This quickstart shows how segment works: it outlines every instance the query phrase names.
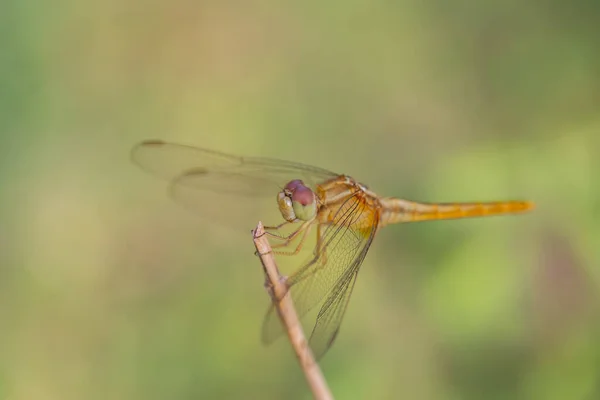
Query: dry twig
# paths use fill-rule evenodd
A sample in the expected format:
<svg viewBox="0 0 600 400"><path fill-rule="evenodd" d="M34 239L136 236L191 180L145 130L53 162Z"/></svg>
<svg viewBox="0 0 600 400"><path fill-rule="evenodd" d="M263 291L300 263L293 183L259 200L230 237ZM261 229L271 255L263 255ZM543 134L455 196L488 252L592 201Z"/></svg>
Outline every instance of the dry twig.
<svg viewBox="0 0 600 400"><path fill-rule="evenodd" d="M257 227L253 232L254 242L259 256L261 260L272 299L300 364L315 399L322 400L334 399L333 397L318 364L314 358L312 352L306 339L296 312L291 296L287 295L288 290L284 279L280 274L274 259L273 253L261 222L259 222Z"/></svg>

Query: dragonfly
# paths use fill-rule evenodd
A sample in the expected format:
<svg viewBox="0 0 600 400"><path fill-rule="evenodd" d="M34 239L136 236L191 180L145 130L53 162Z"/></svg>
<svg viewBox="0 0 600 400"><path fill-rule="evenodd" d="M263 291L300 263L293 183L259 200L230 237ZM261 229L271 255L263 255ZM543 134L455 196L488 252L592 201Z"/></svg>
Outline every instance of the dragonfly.
<svg viewBox="0 0 600 400"><path fill-rule="evenodd" d="M272 158L238 156L207 149L157 140L148 140L135 145L131 152L132 161L148 172L169 181L169 193L176 201L209 213L221 205L205 205L210 192L234 197L236 204L242 206L258 197L268 197L272 205L276 204L282 220L276 225L265 227L276 254L293 256L299 254L311 232L317 234L314 246L307 259L284 280L299 317L303 317L320 305L309 340L309 344L316 358L321 358L333 344L337 336L353 290L359 270L379 229L389 224L434 220L457 219L522 213L534 209L534 202L522 200L480 202L434 203L419 202L393 197L382 197L351 177L314 166ZM267 344L273 342L283 331L272 302L263 323L262 340ZM235 214L236 208L223 206L225 213ZM286 227L290 233L281 233Z"/></svg>

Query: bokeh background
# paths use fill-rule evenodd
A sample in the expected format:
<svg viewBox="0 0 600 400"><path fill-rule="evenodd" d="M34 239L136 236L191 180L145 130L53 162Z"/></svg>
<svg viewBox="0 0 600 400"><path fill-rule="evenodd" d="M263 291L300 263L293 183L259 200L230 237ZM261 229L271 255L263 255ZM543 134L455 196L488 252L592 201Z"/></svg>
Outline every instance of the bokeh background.
<svg viewBox="0 0 600 400"><path fill-rule="evenodd" d="M129 149L140 140L154 138L206 147L237 154L271 156L311 164L352 175L377 192L421 201L449 201L524 198L536 201L538 210L526 216L399 225L381 230L363 266L338 340L321 365L335 395L341 399L600 399L600 185L597 174L600 169L600 6L593 1L375 1L315 2L69 1L4 0L0 5L0 399L307 399L311 396L285 339L265 349L260 342L260 327L268 300L247 225L224 229L180 207L166 196L166 183L144 173L129 161ZM206 214L213 208L235 207L240 198L227 204L206 204Z"/></svg>

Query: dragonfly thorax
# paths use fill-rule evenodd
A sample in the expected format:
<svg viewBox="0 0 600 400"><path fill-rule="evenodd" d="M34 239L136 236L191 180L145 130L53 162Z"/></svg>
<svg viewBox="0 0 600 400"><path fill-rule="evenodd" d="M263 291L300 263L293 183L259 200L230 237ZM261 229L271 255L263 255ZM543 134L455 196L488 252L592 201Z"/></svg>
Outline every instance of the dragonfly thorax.
<svg viewBox="0 0 600 400"><path fill-rule="evenodd" d="M277 202L282 216L286 221L291 222L298 220L308 221L314 218L317 210L316 203L316 197L313 191L304 184L302 180L292 180L284 187L283 191L278 193Z"/></svg>

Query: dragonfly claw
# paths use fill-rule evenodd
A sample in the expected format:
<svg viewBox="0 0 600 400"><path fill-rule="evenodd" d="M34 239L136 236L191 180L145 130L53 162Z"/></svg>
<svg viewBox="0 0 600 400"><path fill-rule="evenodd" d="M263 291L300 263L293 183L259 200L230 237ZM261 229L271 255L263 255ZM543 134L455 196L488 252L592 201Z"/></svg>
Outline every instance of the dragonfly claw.
<svg viewBox="0 0 600 400"><path fill-rule="evenodd" d="M264 256L269 254L273 254L273 251L271 250L265 253L261 253L257 250L255 250L254 255L256 256L260 256L258 257Z"/></svg>

